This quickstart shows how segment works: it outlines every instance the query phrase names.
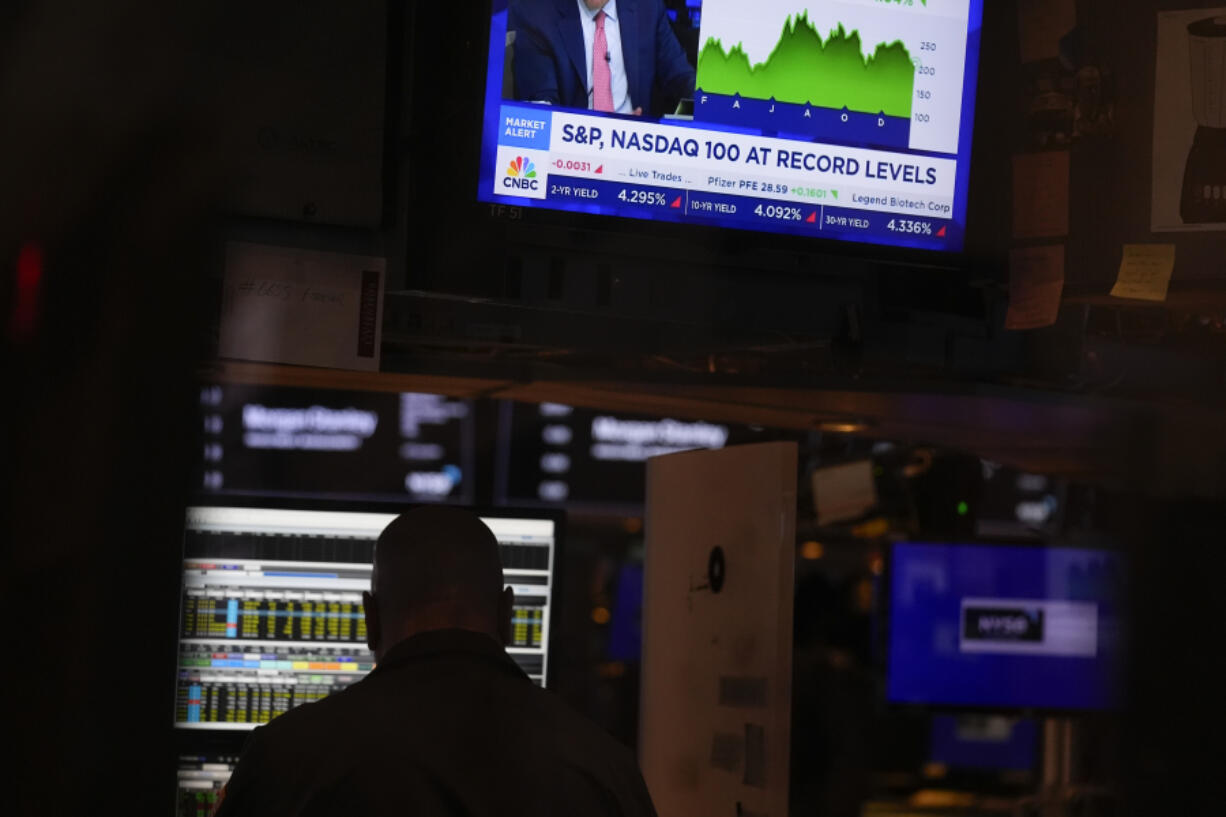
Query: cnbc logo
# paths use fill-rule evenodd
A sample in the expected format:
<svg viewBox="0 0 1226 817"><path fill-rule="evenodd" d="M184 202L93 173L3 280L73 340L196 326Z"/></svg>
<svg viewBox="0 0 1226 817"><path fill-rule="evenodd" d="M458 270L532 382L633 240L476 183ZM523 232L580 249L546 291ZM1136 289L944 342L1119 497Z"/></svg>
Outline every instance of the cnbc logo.
<svg viewBox="0 0 1226 817"><path fill-rule="evenodd" d="M535 166L531 160L522 156L518 156L510 161L502 181L504 187L521 190L537 190L539 186Z"/></svg>

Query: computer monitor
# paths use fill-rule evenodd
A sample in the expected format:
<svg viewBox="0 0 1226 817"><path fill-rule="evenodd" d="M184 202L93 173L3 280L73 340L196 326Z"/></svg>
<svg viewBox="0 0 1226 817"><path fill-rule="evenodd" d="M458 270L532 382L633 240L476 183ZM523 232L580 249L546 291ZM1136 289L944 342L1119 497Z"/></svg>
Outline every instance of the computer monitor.
<svg viewBox="0 0 1226 817"><path fill-rule="evenodd" d="M471 504L475 493L475 402L426 393L374 392L225 383L202 385L200 392L204 442L201 491L214 496L209 502L224 503L221 496L280 497L358 501Z"/></svg>
<svg viewBox="0 0 1226 817"><path fill-rule="evenodd" d="M742 429L722 424L622 413L603 412L556 403L535 404L503 401L499 408L499 444L495 482L495 503L511 506L544 507L564 506L573 509L633 514L641 513L645 490L646 462L650 457L696 449L716 449L724 447L735 432L739 443L747 436Z"/></svg>
<svg viewBox="0 0 1226 817"><path fill-rule="evenodd" d="M1113 551L1027 546L923 544L895 544L890 564L888 697L891 702L977 708L1056 710L1098 710L1114 708L1119 703L1122 667L1123 559Z"/></svg>
<svg viewBox="0 0 1226 817"><path fill-rule="evenodd" d="M937 714L932 717L929 745L929 761L955 771L972 772L1032 772L1038 760L1039 724L1035 719L1010 717L1000 715L954 714Z"/></svg>
<svg viewBox="0 0 1226 817"><path fill-rule="evenodd" d="M180 757L177 775L176 817L212 817L220 791L228 781L238 760L237 756L188 755Z"/></svg>
<svg viewBox="0 0 1226 817"><path fill-rule="evenodd" d="M360 593L369 588L375 539L396 514L387 508L310 505L275 505L270 502L258 505L222 504L189 507L185 533L175 727L206 730L249 730L303 703L318 700L355 683L374 667L374 656L368 648ZM554 562L561 517L555 514L506 512L480 515L499 541L506 583L514 588L515 600L510 654L536 684L546 683Z"/></svg>
<svg viewBox="0 0 1226 817"><path fill-rule="evenodd" d="M499 406L498 445L494 489L494 504L512 507L564 507L570 510L606 514L641 515L646 488L646 462L653 457L697 449L719 449L732 445L801 438L802 434L760 427L591 409L550 402L536 404L502 400Z"/></svg>

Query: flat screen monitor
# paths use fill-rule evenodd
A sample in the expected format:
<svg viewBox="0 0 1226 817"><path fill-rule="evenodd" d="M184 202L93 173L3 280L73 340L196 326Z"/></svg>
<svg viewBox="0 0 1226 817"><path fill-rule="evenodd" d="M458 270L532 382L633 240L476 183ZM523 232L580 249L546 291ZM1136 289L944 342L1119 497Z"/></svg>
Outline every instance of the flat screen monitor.
<svg viewBox="0 0 1226 817"><path fill-rule="evenodd" d="M377 510L319 510L290 507L250 507L220 504L189 507L186 519L175 720L175 727L204 730L249 730L303 703L319 700L360 680L375 666L374 656L367 647L361 592L369 589L375 539L396 514ZM546 680L555 554L559 527L557 515L503 513L481 515L499 541L506 581L515 594L510 655L533 681L542 686Z"/></svg>
<svg viewBox="0 0 1226 817"><path fill-rule="evenodd" d="M1006 717L998 715L939 714L932 717L929 761L956 770L989 772L1006 771L1028 772L1033 770L1038 759L1039 725L1035 719Z"/></svg>
<svg viewBox="0 0 1226 817"><path fill-rule="evenodd" d="M204 439L201 490L219 495L367 499L389 501L471 503L474 495L475 415L473 402L425 393L372 392L212 383L201 388Z"/></svg>
<svg viewBox="0 0 1226 817"><path fill-rule="evenodd" d="M1048 540L1059 534L1063 522L1068 483L1062 478L1027 472L981 459L982 485L975 508L975 536L990 540Z"/></svg>
<svg viewBox="0 0 1226 817"><path fill-rule="evenodd" d="M505 401L499 406L498 449L495 477L495 502L514 507L558 507L600 513L641 514L645 495L646 462L651 457L697 449L719 449L725 446L786 438L795 439L797 435L756 427L588 409L556 403L535 404Z"/></svg>
<svg viewBox="0 0 1226 817"><path fill-rule="evenodd" d="M226 785L238 761L238 756L186 755L179 758L177 777L176 817L212 817L222 788Z"/></svg>
<svg viewBox="0 0 1226 817"><path fill-rule="evenodd" d="M892 702L981 708L1055 710L1097 710L1114 708L1119 702L1122 664L1123 564L1119 553L1098 550L1018 546L926 544L895 544L890 562L888 696Z"/></svg>
<svg viewBox="0 0 1226 817"><path fill-rule="evenodd" d="M490 203L791 234L810 237L944 251L963 248L983 0L613 0L601 9L587 0L492 0L478 197Z"/></svg>
<svg viewBox="0 0 1226 817"><path fill-rule="evenodd" d="M608 630L607 647L607 656L611 661L640 662L642 651L642 622L644 567L642 563L632 562L623 564L619 571Z"/></svg>

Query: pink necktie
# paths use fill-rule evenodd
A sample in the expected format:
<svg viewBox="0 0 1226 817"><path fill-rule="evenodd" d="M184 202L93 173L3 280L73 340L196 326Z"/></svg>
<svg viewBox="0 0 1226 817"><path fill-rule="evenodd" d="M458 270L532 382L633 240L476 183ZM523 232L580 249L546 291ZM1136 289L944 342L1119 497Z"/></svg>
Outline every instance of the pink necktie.
<svg viewBox="0 0 1226 817"><path fill-rule="evenodd" d="M614 110L612 92L611 69L608 53L608 48L604 25L607 14L602 10L595 17L596 27L593 48L592 80L593 84L593 110L611 112Z"/></svg>

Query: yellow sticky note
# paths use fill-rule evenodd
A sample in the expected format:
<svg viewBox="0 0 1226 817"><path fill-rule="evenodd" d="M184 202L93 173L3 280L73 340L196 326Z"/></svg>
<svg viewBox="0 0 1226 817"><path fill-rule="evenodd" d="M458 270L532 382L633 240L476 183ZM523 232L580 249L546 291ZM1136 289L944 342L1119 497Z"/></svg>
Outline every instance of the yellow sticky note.
<svg viewBox="0 0 1226 817"><path fill-rule="evenodd" d="M1110 293L1113 297L1140 299L1160 302L1165 301L1175 261L1175 244L1132 244L1124 246L1123 256L1116 282Z"/></svg>

